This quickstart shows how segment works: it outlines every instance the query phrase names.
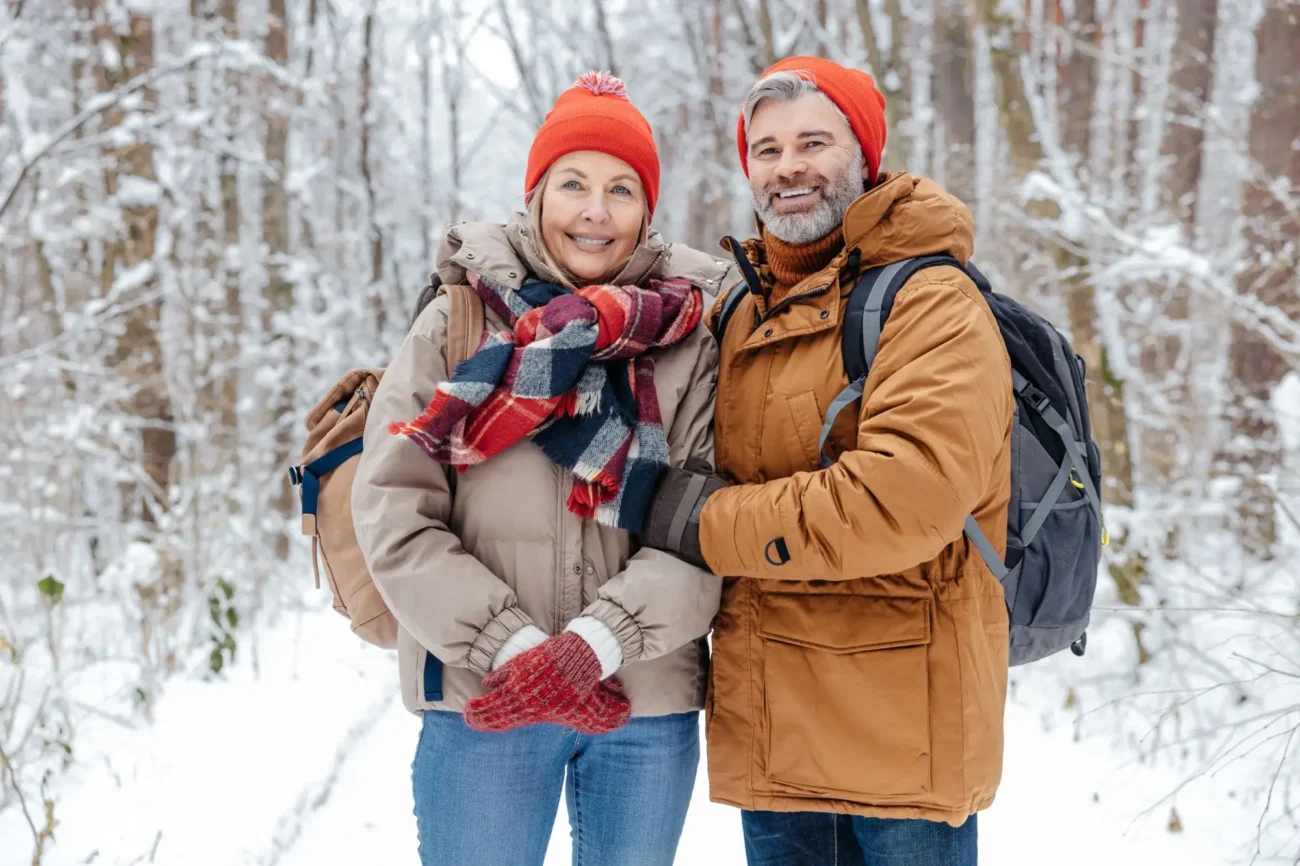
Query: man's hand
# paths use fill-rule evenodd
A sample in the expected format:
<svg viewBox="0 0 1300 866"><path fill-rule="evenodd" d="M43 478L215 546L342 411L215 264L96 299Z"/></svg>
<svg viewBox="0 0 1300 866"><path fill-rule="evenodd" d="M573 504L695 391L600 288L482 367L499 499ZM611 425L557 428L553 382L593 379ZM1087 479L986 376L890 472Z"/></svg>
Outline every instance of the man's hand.
<svg viewBox="0 0 1300 866"><path fill-rule="evenodd" d="M466 723L475 730L502 732L541 722L550 722L569 726L588 734L604 733L622 727L630 718L630 703L623 693L621 684L614 678L601 682L601 665L597 654L581 635L566 631L521 654L487 676L483 681L489 692L468 702L465 711Z"/></svg>
<svg viewBox="0 0 1300 866"><path fill-rule="evenodd" d="M703 568L710 568L702 555L699 539L700 514L709 496L727 486L726 482L709 471L706 465L688 463L685 469L668 468L660 477L648 510L644 529L640 536L641 543L646 546L671 552L687 562Z"/></svg>

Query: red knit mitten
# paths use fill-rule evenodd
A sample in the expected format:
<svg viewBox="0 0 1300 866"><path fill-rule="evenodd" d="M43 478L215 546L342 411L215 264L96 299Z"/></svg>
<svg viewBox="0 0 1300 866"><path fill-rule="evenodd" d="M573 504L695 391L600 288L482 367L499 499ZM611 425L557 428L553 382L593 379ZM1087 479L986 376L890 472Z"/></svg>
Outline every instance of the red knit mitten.
<svg viewBox="0 0 1300 866"><path fill-rule="evenodd" d="M615 679L602 685L600 660L587 642L576 633L565 632L520 655L483 679L488 693L470 700L466 705L465 720L475 730L501 732L541 722L551 722L569 726L588 734L603 733L625 725L630 715L630 704Z"/></svg>
<svg viewBox="0 0 1300 866"><path fill-rule="evenodd" d="M612 676L598 684L595 692L568 714L544 719L558 724L566 725L586 734L601 734L620 728L626 724L630 717L630 703L625 694L620 678Z"/></svg>

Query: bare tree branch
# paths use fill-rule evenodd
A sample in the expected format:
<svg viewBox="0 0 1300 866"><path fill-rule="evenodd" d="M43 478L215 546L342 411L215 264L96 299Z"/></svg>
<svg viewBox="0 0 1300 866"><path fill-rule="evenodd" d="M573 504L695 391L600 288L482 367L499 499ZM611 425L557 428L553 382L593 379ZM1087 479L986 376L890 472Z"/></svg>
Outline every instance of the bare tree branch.
<svg viewBox="0 0 1300 866"><path fill-rule="evenodd" d="M146 74L137 77L111 92L99 95L89 100L85 109L62 124L34 148L24 148L26 154L16 174L0 202L0 218L4 215L31 169L57 144L76 132L102 113L120 105L126 97L151 87L163 78L188 69L218 53L219 49L212 46L199 46L180 60L157 67Z"/></svg>

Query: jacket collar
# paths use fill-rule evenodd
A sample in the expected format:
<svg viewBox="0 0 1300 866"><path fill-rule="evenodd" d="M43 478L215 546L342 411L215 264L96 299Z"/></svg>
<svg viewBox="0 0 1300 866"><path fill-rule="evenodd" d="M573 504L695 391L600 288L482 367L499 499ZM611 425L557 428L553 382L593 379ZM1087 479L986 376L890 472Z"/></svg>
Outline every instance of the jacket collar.
<svg viewBox="0 0 1300 866"><path fill-rule="evenodd" d="M963 262L969 261L974 245L973 219L967 206L931 180L900 172L890 176L852 203L846 212L842 228L848 249L858 248L864 268L924 255L946 253Z"/></svg>
<svg viewBox="0 0 1300 866"><path fill-rule="evenodd" d="M761 286L749 286L744 280L736 286L736 290L748 290L750 297L742 303L729 327L748 327L752 329L742 348L755 348L793 337L820 332L837 327L841 320L843 301L838 283L848 255L848 250L842 250L824 269L808 276L790 289L785 298L771 310L767 309ZM761 240L751 239L736 245L725 239L722 246L736 257L738 264L743 255L753 266L762 282L770 281Z"/></svg>

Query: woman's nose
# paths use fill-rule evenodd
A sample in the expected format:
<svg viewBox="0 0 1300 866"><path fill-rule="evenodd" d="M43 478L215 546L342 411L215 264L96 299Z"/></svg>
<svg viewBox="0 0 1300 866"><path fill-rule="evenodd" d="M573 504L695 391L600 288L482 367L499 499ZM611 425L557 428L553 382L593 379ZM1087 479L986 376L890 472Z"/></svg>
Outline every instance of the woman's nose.
<svg viewBox="0 0 1300 866"><path fill-rule="evenodd" d="M594 197L587 202L582 211L582 217L587 220L594 223L602 223L607 221L610 217L609 211L602 197Z"/></svg>

